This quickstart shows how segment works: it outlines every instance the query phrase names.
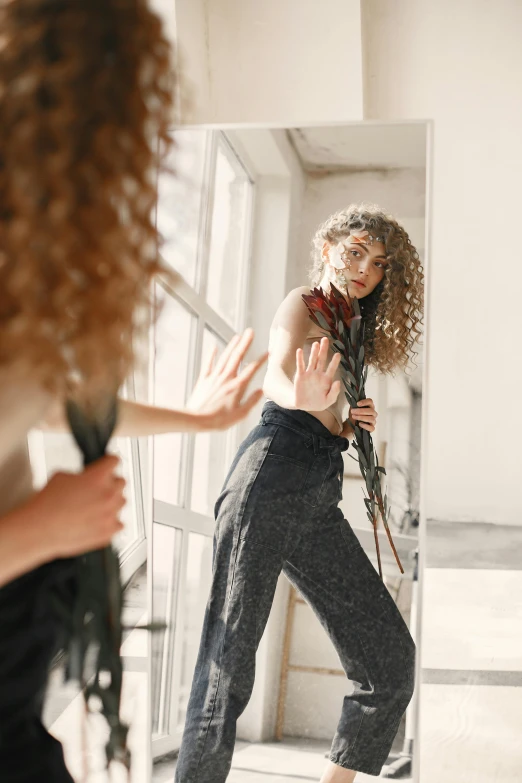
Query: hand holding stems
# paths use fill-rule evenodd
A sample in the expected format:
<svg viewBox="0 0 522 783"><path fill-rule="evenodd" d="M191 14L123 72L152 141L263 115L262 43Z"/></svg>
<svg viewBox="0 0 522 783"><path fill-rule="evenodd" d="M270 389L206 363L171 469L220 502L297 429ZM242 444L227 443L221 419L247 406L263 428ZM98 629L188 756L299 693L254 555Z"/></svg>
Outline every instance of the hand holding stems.
<svg viewBox="0 0 522 783"><path fill-rule="evenodd" d="M241 421L260 400L263 393L261 389L256 390L243 400L248 385L255 374L268 358L268 352L249 364L238 374L239 367L252 342L254 335L253 330L248 329L241 335L236 335L229 343L216 363L217 347L212 353L209 359L202 368L199 378L187 404L186 408L201 417L201 430L224 430Z"/></svg>
<svg viewBox="0 0 522 783"><path fill-rule="evenodd" d="M109 544L113 536L124 528L119 518L119 513L126 503L124 492L126 484L124 479L115 474L120 462L119 458L111 455L102 458L88 466L80 473L76 474L61 472L54 474L47 484L31 501L37 517L48 520L46 527L47 545L55 556L68 557L99 549Z"/></svg>
<svg viewBox="0 0 522 783"><path fill-rule="evenodd" d="M359 401L356 408L350 408L348 419L344 421L341 436L350 439L354 437L354 429L355 423L359 425L361 429L364 429L371 433L375 431L378 414L375 409L375 405L372 399L365 399Z"/></svg>
<svg viewBox="0 0 522 783"><path fill-rule="evenodd" d="M328 338L324 337L320 342L314 342L311 348L308 366L305 366L303 351L300 347L296 352L296 372L294 380L295 400L295 407L300 410L311 411L323 411L335 402L340 392L341 384L339 380L334 379L341 357L336 353L327 365L329 346Z"/></svg>
<svg viewBox="0 0 522 783"><path fill-rule="evenodd" d="M108 546L114 535L124 529L118 515L125 503L124 491L125 481L115 474L120 461L115 456L106 456L94 463L78 474L60 472L55 474L44 488L33 495L30 499L1 518L0 529L2 546L0 550L0 585L5 584L20 575L53 559L71 557Z"/></svg>

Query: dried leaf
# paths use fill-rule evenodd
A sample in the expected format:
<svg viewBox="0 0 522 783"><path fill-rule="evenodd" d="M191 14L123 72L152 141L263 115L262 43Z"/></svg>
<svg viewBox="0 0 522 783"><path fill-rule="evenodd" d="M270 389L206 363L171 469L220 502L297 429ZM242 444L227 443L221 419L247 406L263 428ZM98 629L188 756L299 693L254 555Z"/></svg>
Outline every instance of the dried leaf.
<svg viewBox="0 0 522 783"><path fill-rule="evenodd" d="M357 388L357 382L353 374L348 370L346 372L347 377L352 385L353 387Z"/></svg>
<svg viewBox="0 0 522 783"><path fill-rule="evenodd" d="M315 314L316 319L320 327L326 331L329 331L329 327L327 322L325 318L322 313L323 312L316 311Z"/></svg>
<svg viewBox="0 0 522 783"><path fill-rule="evenodd" d="M366 459L364 455L361 450L361 452L359 452L359 460L363 466L366 471L368 468L368 464Z"/></svg>

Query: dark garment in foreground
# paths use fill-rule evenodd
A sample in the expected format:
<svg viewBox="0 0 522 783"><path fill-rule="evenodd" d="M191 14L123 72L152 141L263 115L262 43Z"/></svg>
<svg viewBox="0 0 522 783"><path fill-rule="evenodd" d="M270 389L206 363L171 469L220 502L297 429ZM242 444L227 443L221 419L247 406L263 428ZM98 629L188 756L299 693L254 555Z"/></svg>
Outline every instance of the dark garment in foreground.
<svg viewBox="0 0 522 783"><path fill-rule="evenodd" d="M314 610L336 648L350 684L330 754L331 761L346 768L378 776L387 757L400 722L413 693L415 646L401 615L338 506L342 490L343 461L341 452L349 446L346 439L334 436L316 418L303 411L288 411L269 401L264 407L261 422L241 444L217 503L212 587L205 619L175 779L176 783L224 783L230 769L236 733L236 722L248 703L254 683L255 655L269 615L278 576L282 570Z"/></svg>
<svg viewBox="0 0 522 783"><path fill-rule="evenodd" d="M25 574L0 588L0 782L6 783L73 783L73 779L66 768L61 744L46 731L41 722L43 704L50 666L54 656L64 644L64 624L54 601L59 598L71 606L74 594L74 573L73 560L57 560Z"/></svg>
<svg viewBox="0 0 522 783"><path fill-rule="evenodd" d="M81 576L78 557L52 561L19 577L0 589L0 783L74 783L66 767L61 744L48 733L41 722L43 705L49 671L53 658L60 649L66 648L72 640L79 642L82 650L85 642L83 634L85 612L92 607L96 607L97 592L90 587L84 596L79 588ZM68 401L66 411L72 434L83 456L85 466L104 456L116 423L118 402L114 395L106 395L88 414L80 404ZM112 610L120 611L120 593L115 594L114 583L107 587L107 602ZM121 684L121 659L114 655L111 660L111 674ZM119 720L119 689L112 680L111 690L118 697L112 713ZM117 556L110 550L109 557L114 558L118 592L120 587L117 571ZM98 553L89 553L83 559L95 557ZM100 568L100 579L108 571ZM103 591L106 582L101 582Z"/></svg>

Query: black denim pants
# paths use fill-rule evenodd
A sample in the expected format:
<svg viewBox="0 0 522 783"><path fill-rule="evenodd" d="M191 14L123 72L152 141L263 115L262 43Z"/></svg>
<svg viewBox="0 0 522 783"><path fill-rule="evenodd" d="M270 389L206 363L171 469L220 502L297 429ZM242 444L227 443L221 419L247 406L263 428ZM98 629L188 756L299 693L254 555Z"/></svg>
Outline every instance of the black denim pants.
<svg viewBox="0 0 522 783"><path fill-rule="evenodd" d="M329 757L336 765L378 776L413 692L415 646L395 604L338 506L342 490L343 462L341 452L347 448L348 440L333 435L316 418L305 412L286 410L269 401L263 408L261 421L240 446L214 510L217 522L214 543L213 577L175 778L176 783L223 783L230 769L236 734L236 721L245 708L253 689L256 651L268 618L278 578L282 570L312 607L335 646L350 684Z"/></svg>
<svg viewBox="0 0 522 783"><path fill-rule="evenodd" d="M67 635L63 620L55 604L56 599L73 605L75 593L75 572L72 559L51 561L22 575L0 588L0 783L73 783L73 779L66 767L61 744L47 732L42 723L42 712L49 671L54 655L67 644Z"/></svg>

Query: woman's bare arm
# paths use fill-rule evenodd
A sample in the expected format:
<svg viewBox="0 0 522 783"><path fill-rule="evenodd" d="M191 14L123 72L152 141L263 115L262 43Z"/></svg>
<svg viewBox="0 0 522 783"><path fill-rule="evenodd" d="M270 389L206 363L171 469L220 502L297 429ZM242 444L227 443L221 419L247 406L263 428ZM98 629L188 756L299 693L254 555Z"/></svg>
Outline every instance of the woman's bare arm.
<svg viewBox="0 0 522 783"><path fill-rule="evenodd" d="M303 287L292 290L276 312L270 333L269 358L268 368L263 388L265 395L284 408L310 411L320 411L325 409L335 401L340 391L340 382L334 378L341 357L337 353L328 364L328 341L326 337L312 345L308 366L305 366L302 347L310 329L310 322L308 310L302 299L302 294L310 292L308 288Z"/></svg>
<svg viewBox="0 0 522 783"><path fill-rule="evenodd" d="M136 437L174 432L198 432L204 429L204 418L197 413L181 410L168 409L145 405L119 398L118 405L118 422L115 432L115 436L125 436ZM70 431L62 401L57 401L47 413L44 421L39 424L39 430L63 433Z"/></svg>
<svg viewBox="0 0 522 783"><path fill-rule="evenodd" d="M244 398L249 383L266 360L266 354L252 362L239 372L240 365L253 339L253 330L246 330L244 334L233 338L217 361L214 354L204 367L185 409L180 410L155 407L123 399L119 399L118 418L115 435L135 437L176 432L193 433L226 429L241 421L261 398L263 392L259 389ZM57 432L69 432L63 401L56 401L46 414L45 419L39 425L40 429Z"/></svg>
<svg viewBox="0 0 522 783"><path fill-rule="evenodd" d="M268 366L263 386L263 391L266 396L284 408L291 409L296 409L294 379L296 371L296 350L301 348L310 330L310 321L307 308L302 299L302 294L310 294L309 288L301 287L291 291L279 307L275 315L270 329Z"/></svg>

